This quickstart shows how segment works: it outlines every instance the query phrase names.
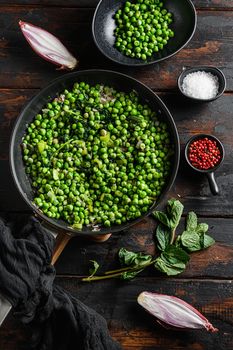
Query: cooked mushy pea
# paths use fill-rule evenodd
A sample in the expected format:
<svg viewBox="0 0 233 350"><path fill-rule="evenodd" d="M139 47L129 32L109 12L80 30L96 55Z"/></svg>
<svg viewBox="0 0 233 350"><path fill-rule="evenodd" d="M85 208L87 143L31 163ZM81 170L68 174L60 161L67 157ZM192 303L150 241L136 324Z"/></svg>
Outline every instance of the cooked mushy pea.
<svg viewBox="0 0 233 350"><path fill-rule="evenodd" d="M75 83L72 90L66 90L52 101L47 104L28 126L22 141L23 157L27 172L34 190L34 203L44 214L51 218L62 219L75 228L80 228L84 225L90 225L95 228L101 225L108 227L122 224L129 220L137 218L148 211L150 207L157 199L164 187L171 168L172 145L166 123L159 120L154 112L146 105L141 102L136 92L126 93L117 91L110 87L99 85L92 86L84 82Z"/></svg>

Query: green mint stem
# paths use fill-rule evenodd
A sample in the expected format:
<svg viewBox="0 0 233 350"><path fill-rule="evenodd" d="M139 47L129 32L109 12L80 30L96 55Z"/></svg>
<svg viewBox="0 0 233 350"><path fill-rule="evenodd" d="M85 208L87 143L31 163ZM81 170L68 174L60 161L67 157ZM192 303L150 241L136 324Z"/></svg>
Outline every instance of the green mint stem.
<svg viewBox="0 0 233 350"><path fill-rule="evenodd" d="M88 282L102 280L107 279L120 277L121 276L123 272L131 272L140 270L144 269L149 266L153 264L156 260L153 260L148 263L142 266L134 267L128 267L110 271L105 272L105 275L101 276L90 276L82 279L83 282Z"/></svg>
<svg viewBox="0 0 233 350"><path fill-rule="evenodd" d="M121 276L122 272L119 273L109 275L97 276L96 276L84 278L81 280L84 282L88 282L107 279L118 277Z"/></svg>
<svg viewBox="0 0 233 350"><path fill-rule="evenodd" d="M176 232L176 228L174 228L173 230L172 228L171 235L170 244L172 245L174 243Z"/></svg>
<svg viewBox="0 0 233 350"><path fill-rule="evenodd" d="M114 270L107 271L104 273L105 275L114 274L120 272L124 272L129 270L129 267L124 267L126 268L122 268Z"/></svg>

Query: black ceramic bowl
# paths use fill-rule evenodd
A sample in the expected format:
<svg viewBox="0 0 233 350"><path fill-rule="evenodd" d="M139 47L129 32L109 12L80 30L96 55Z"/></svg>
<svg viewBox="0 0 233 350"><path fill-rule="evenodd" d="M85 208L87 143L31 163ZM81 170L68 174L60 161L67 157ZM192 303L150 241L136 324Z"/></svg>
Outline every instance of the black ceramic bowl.
<svg viewBox="0 0 233 350"><path fill-rule="evenodd" d="M213 101L220 97L224 92L226 88L226 79L222 71L219 69L215 67L211 66L198 66L196 67L188 68L183 71L180 75L178 79L178 87L181 93L186 97L194 101L201 102L208 102ZM184 92L182 88L184 78L188 75L188 74L193 73L198 71L203 71L215 75L218 79L219 86L218 93L215 97L209 99L205 99L195 98L190 96L185 93Z"/></svg>
<svg viewBox="0 0 233 350"><path fill-rule="evenodd" d="M220 140L216 137L212 135L208 134L199 134L194 136L187 142L187 143L185 147L185 157L187 162L192 169L207 176L212 194L217 195L219 194L219 189L217 184L215 180L214 173L222 164L225 156L225 152L224 147ZM197 168L193 166L189 159L188 153L191 145L194 142L201 139L203 139L206 137L211 140L216 141L218 147L220 151L221 157L221 159L219 163L214 167L206 170L202 170Z"/></svg>
<svg viewBox="0 0 233 350"><path fill-rule="evenodd" d="M164 49L156 53L149 59L146 62L142 60L128 57L122 54L114 45L115 41L114 30L116 26L114 18L114 15L119 8L122 7L126 0L101 0L97 7L93 18L92 27L93 38L98 48L103 54L114 62L128 66L144 66L159 62L168 58L174 55L184 47L191 39L195 31L197 18L195 8L191 0L164 0L164 5L173 15L173 22L171 27L175 33L174 38L171 38Z"/></svg>

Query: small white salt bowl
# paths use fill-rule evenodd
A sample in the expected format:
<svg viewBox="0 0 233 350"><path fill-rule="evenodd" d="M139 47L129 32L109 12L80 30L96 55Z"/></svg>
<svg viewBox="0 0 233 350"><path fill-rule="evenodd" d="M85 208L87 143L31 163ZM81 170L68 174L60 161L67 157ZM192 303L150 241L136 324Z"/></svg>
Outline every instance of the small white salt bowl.
<svg viewBox="0 0 233 350"><path fill-rule="evenodd" d="M213 101L220 97L224 92L226 88L226 79L222 71L216 67L210 66L196 66L198 67L187 68L183 70L178 79L178 87L181 93L186 97L194 101L201 102L208 102ZM217 93L214 97L205 99L203 98L196 97L189 95L185 92L184 91L183 86L183 82L186 76L191 73L195 73L197 72L203 72L210 73L218 79L218 89ZM201 85L200 88L201 90Z"/></svg>

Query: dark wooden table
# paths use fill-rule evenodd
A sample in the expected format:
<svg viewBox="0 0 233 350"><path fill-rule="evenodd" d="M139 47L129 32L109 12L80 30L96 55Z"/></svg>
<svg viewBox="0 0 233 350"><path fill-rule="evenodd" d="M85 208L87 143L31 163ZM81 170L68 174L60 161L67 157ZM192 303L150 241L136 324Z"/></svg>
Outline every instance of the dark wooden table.
<svg viewBox="0 0 233 350"><path fill-rule="evenodd" d="M160 64L140 69L125 68L110 62L96 49L91 36L91 22L97 0L0 0L0 174L0 214L17 221L20 217L30 215L29 210L18 194L11 178L8 162L9 137L14 123L23 105L43 86L62 73L33 53L20 32L18 25L19 19L34 23L56 34L80 60L80 69L91 68L105 68L124 72L141 80L161 96L173 114L180 136L183 156L183 146L191 135L202 132L214 134L223 142L226 150L226 158L222 167L217 171L216 176L221 192L220 196L212 197L205 177L194 175L186 166L182 155L180 169L175 185L169 195L180 198L185 206L185 214L192 209L210 225L210 233L218 242L206 251L193 254L187 270L177 278L165 278L151 270L132 281L127 283L117 280L88 284L80 283L78 276L86 273L89 259L96 259L106 269L116 267L116 254L120 247L154 253L153 235L156 223L153 219L149 218L126 232L113 235L106 243L96 244L76 238L71 240L56 265L57 271L56 282L64 287L88 305L94 308L107 319L112 336L119 341L126 350L146 350L153 349L228 350L233 349L233 157L233 0L194 0L198 15L197 30L190 44L174 57ZM144 290L148 290L175 295L184 299L200 309L220 331L216 334L209 334L203 331L170 332L162 329L136 305L137 295ZM209 104L191 104L184 101L177 92L176 80L183 67L195 65L215 65L222 69L227 79L227 90L221 98ZM17 350L27 341L27 331L10 314L0 331L0 350Z"/></svg>

